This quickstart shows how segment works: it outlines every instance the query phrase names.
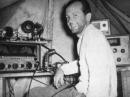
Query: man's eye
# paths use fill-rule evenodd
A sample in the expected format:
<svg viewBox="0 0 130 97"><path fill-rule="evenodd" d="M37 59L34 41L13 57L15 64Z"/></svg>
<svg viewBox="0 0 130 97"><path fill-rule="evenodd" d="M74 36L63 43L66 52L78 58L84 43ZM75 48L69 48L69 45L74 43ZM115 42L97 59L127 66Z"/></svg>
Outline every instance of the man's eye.
<svg viewBox="0 0 130 97"><path fill-rule="evenodd" d="M69 21L69 17L67 15L66 20Z"/></svg>
<svg viewBox="0 0 130 97"><path fill-rule="evenodd" d="M79 15L75 14L73 15L76 17Z"/></svg>

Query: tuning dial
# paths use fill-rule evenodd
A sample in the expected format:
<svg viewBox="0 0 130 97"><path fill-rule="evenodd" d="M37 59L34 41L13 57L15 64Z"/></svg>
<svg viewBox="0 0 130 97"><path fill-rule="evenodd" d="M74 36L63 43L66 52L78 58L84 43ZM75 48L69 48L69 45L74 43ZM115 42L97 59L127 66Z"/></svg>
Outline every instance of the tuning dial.
<svg viewBox="0 0 130 97"><path fill-rule="evenodd" d="M3 70L5 68L5 64L4 63L0 63L0 70Z"/></svg>
<svg viewBox="0 0 130 97"><path fill-rule="evenodd" d="M27 69L31 69L32 67L32 63L30 62L26 62L26 67Z"/></svg>
<svg viewBox="0 0 130 97"><path fill-rule="evenodd" d="M11 67L11 64L8 64L8 69L12 68Z"/></svg>
<svg viewBox="0 0 130 97"><path fill-rule="evenodd" d="M16 63L15 63L12 65L13 69L17 69L18 68L18 64Z"/></svg>

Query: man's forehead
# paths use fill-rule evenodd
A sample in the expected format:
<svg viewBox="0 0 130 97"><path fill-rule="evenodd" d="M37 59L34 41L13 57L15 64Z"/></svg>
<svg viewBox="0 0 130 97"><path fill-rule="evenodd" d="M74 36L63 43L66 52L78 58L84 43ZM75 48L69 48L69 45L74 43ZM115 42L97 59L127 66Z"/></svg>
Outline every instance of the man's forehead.
<svg viewBox="0 0 130 97"><path fill-rule="evenodd" d="M71 11L69 10L81 9L82 7L82 6L81 2L77 2L79 1L76 2L72 4L67 7L66 12Z"/></svg>
<svg viewBox="0 0 130 97"><path fill-rule="evenodd" d="M78 1L75 2L69 6L73 5L71 6L82 6L82 3Z"/></svg>

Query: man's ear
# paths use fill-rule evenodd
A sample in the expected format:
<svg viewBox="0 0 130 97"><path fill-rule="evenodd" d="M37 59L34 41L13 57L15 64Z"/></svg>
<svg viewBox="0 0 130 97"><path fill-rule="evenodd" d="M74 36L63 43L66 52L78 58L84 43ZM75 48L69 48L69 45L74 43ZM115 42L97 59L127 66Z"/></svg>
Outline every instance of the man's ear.
<svg viewBox="0 0 130 97"><path fill-rule="evenodd" d="M91 18L91 13L90 12L86 14L86 21L89 22L90 22Z"/></svg>

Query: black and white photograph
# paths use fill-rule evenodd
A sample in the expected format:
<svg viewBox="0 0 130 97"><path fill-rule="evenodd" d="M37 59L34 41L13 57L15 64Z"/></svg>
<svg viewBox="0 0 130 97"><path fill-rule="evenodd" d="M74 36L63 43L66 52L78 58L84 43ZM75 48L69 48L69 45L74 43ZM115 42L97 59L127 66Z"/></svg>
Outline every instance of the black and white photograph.
<svg viewBox="0 0 130 97"><path fill-rule="evenodd" d="M130 9L130 0L0 0L0 97L130 97Z"/></svg>

